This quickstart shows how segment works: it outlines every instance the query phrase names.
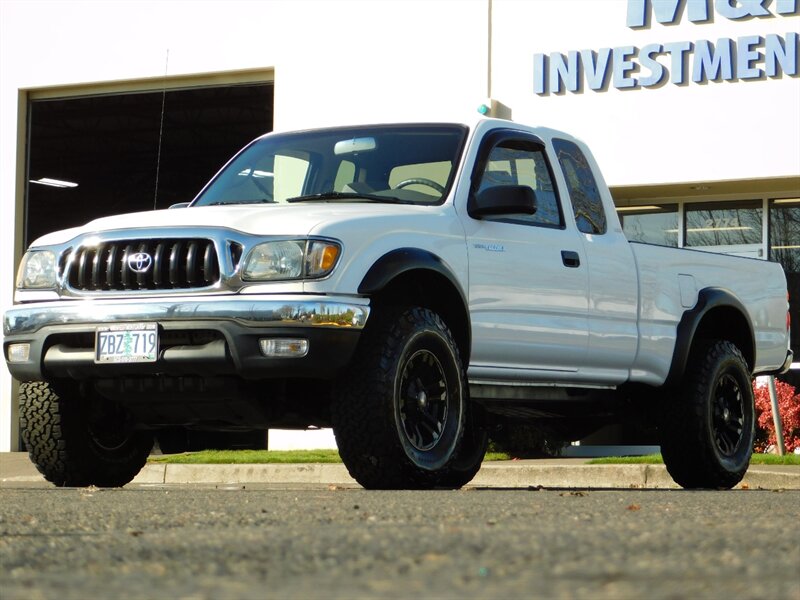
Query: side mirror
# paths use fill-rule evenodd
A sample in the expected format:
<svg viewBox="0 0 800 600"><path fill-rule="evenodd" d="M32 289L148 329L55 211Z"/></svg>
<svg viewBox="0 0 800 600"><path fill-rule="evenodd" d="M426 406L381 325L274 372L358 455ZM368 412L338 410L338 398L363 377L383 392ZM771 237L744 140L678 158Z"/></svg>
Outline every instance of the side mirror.
<svg viewBox="0 0 800 600"><path fill-rule="evenodd" d="M169 206L169 209L176 209L189 207L188 206L192 203L188 202L183 202L179 203L173 204Z"/></svg>
<svg viewBox="0 0 800 600"><path fill-rule="evenodd" d="M477 219L489 216L494 216L514 214L535 214L537 208L535 191L528 186L512 185L502 185L490 187L470 196L467 209L470 216Z"/></svg>

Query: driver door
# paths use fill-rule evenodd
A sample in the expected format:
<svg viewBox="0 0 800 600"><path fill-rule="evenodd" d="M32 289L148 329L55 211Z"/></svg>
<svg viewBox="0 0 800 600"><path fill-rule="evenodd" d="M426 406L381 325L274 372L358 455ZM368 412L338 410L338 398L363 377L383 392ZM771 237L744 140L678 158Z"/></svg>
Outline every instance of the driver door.
<svg viewBox="0 0 800 600"><path fill-rule="evenodd" d="M473 345L470 372L471 378L554 380L553 375L576 372L586 356L588 344L588 276L583 246L573 231L566 228L558 195L542 142L515 131L503 134L490 134L484 141L473 175L471 193L476 194L490 186L519 185L532 187L536 198L535 214L512 214L478 218L465 216L469 262L469 296Z"/></svg>

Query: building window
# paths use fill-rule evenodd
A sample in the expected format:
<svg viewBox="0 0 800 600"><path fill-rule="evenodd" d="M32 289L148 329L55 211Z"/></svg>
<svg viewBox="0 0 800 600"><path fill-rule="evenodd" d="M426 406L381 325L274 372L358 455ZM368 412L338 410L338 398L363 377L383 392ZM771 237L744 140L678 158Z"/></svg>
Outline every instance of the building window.
<svg viewBox="0 0 800 600"><path fill-rule="evenodd" d="M678 204L659 205L624 208L619 209L620 216L625 234L628 240L645 243L673 247L678 247L679 219Z"/></svg>
<svg viewBox="0 0 800 600"><path fill-rule="evenodd" d="M762 203L758 201L717 202L685 204L685 246L713 250L719 252L757 257L762 257L763 227Z"/></svg>
<svg viewBox="0 0 800 600"><path fill-rule="evenodd" d="M770 260L780 262L787 272L800 273L800 199L782 199L770 201Z"/></svg>
<svg viewBox="0 0 800 600"><path fill-rule="evenodd" d="M771 200L769 206L769 259L781 263L786 274L792 320L792 329L791 333L792 347L796 357L800 356L800 198Z"/></svg>

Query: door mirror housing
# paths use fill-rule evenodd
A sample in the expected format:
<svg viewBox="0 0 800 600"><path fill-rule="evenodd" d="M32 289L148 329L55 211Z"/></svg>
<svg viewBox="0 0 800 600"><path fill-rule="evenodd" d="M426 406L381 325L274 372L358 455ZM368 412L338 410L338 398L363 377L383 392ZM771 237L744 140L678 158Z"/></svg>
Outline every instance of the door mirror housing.
<svg viewBox="0 0 800 600"><path fill-rule="evenodd" d="M502 185L487 188L470 196L468 203L468 212L471 217L478 219L489 216L495 216L515 214L535 214L537 208L535 191L528 186L514 185Z"/></svg>

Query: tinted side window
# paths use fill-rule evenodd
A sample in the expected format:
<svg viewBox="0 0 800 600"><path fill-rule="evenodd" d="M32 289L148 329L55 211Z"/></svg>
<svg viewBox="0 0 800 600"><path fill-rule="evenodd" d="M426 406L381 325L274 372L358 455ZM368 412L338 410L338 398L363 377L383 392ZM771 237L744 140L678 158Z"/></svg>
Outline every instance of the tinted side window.
<svg viewBox="0 0 800 600"><path fill-rule="evenodd" d="M535 214L505 215L492 220L511 221L526 224L554 226L562 226L562 220L550 172L543 152L537 145L512 140L500 143L491 150L481 177L477 192L490 187L508 185L520 185L530 187L535 192L537 207Z"/></svg>
<svg viewBox="0 0 800 600"><path fill-rule="evenodd" d="M564 175L571 200L578 229L582 232L592 234L604 234L607 230L607 223L598 186L585 156L577 145L567 140L554 139L553 144L560 165Z"/></svg>

